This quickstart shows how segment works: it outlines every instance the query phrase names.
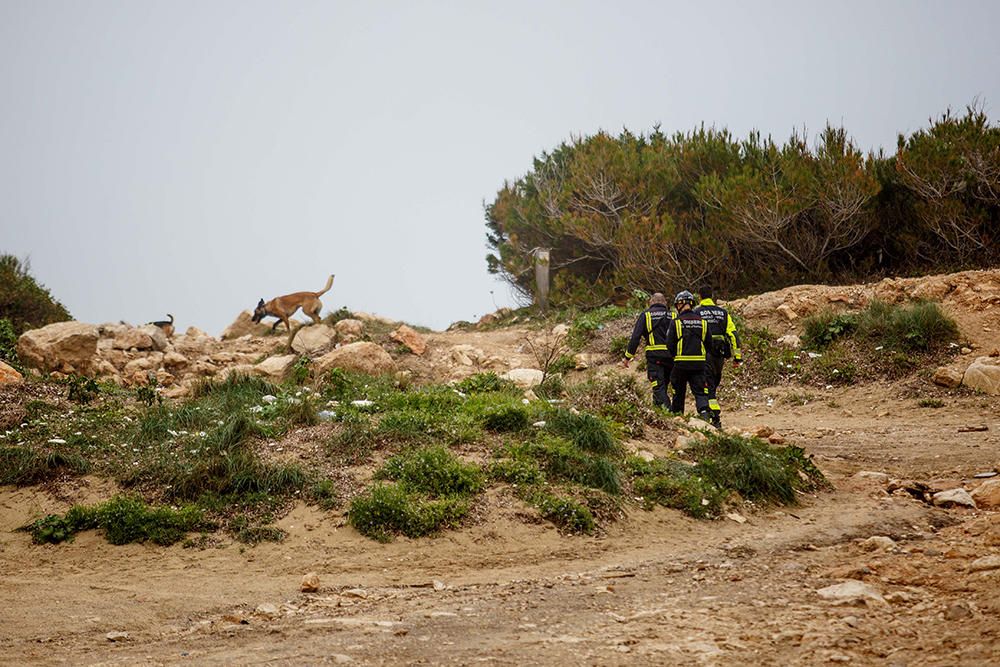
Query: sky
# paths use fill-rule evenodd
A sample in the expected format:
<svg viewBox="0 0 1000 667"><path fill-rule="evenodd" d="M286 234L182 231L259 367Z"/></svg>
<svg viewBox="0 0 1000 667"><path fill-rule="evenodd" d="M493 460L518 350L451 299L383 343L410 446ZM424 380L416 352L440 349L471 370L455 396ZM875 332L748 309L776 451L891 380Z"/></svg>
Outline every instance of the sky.
<svg viewBox="0 0 1000 667"><path fill-rule="evenodd" d="M843 124L861 147L895 149L897 134L926 126L929 118L979 100L995 123L1000 113L1000 2L872 2L610 2L226 1L0 0L0 252L29 258L34 275L81 321L142 323L174 313L179 332L192 325L217 335L242 310L282 293L321 289L329 273L337 275L323 312L344 306L440 329L514 303L509 289L486 270L484 203L530 169L533 157L573 137L606 131L688 130L705 122L744 136L753 129L784 139L796 128L814 132L826 123Z"/></svg>

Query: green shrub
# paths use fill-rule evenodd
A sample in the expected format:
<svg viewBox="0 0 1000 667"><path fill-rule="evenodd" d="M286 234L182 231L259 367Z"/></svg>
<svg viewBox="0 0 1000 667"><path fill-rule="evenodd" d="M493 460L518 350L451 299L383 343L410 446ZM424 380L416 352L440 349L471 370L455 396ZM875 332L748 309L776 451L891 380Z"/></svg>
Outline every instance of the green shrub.
<svg viewBox="0 0 1000 667"><path fill-rule="evenodd" d="M490 392L512 392L516 391L516 386L513 382L500 378L495 372L485 372L476 374L468 377L459 382L455 385L455 389L465 394L474 394Z"/></svg>
<svg viewBox="0 0 1000 667"><path fill-rule="evenodd" d="M627 463L632 476L633 492L648 506L655 504L680 510L696 518L707 518L718 514L724 500L725 494L720 488L699 476L691 465L675 461L658 459L648 462L636 457L631 457Z"/></svg>
<svg viewBox="0 0 1000 667"><path fill-rule="evenodd" d="M615 455L619 453L619 445L603 420L588 413L581 413L577 414L565 409L555 409L546 421L547 429L572 441L576 446L585 451L603 455Z"/></svg>
<svg viewBox="0 0 1000 667"><path fill-rule="evenodd" d="M465 463L443 447L438 446L411 451L390 458L374 477L378 479L390 479L398 482L408 491L425 494L431 497L443 497L455 495L467 495L477 493L482 487L484 482L482 472L478 466Z"/></svg>
<svg viewBox="0 0 1000 667"><path fill-rule="evenodd" d="M63 305L52 297L51 293L31 276L29 263L9 254L0 256L0 312L12 327L14 334L18 336L29 329L40 327L53 323L72 319L69 313Z"/></svg>
<svg viewBox="0 0 1000 667"><path fill-rule="evenodd" d="M0 360L6 363L19 371L23 370L20 364L16 351L18 335L16 333L12 322L6 318L0 318Z"/></svg>
<svg viewBox="0 0 1000 667"><path fill-rule="evenodd" d="M310 491L310 496L319 506L322 510L333 510L340 506L341 500L340 495L334 482L328 478L317 482L313 485Z"/></svg>
<svg viewBox="0 0 1000 667"><path fill-rule="evenodd" d="M875 301L859 317L858 334L893 350L902 351L929 351L942 348L958 337L958 327L954 320L947 316L935 302L918 302L902 307L895 306Z"/></svg>
<svg viewBox="0 0 1000 667"><path fill-rule="evenodd" d="M517 444L507 448L511 458L522 460L533 460L539 464L549 478L567 481L602 490L615 495L620 494L622 489L621 471L615 461L602 456L595 456L578 448L570 442L559 437L543 436L534 442Z"/></svg>
<svg viewBox="0 0 1000 667"><path fill-rule="evenodd" d="M530 501L539 511L542 517L550 521L565 532L591 534L596 527L593 515L589 508L575 500L541 492L534 495Z"/></svg>
<svg viewBox="0 0 1000 667"><path fill-rule="evenodd" d="M945 402L943 400L934 398L923 398L918 401L918 406L925 408L941 408L945 406Z"/></svg>
<svg viewBox="0 0 1000 667"><path fill-rule="evenodd" d="M825 384L849 384L855 381L858 372L856 364L848 358L843 349L834 347L829 349L823 355L812 362L807 374L818 379Z"/></svg>
<svg viewBox="0 0 1000 667"><path fill-rule="evenodd" d="M569 354L562 354L550 364L547 370L547 374L564 374L576 369L576 363L574 357Z"/></svg>
<svg viewBox="0 0 1000 667"><path fill-rule="evenodd" d="M816 349L822 349L827 347L837 339L851 334L857 326L857 318L849 314L838 314L827 309L804 319L802 323L803 327L802 341L808 347Z"/></svg>
<svg viewBox="0 0 1000 667"><path fill-rule="evenodd" d="M528 485L544 483L546 477L536 462L530 460L503 458L491 462L488 469L488 475L490 479L517 485Z"/></svg>
<svg viewBox="0 0 1000 667"><path fill-rule="evenodd" d="M415 493L410 493L399 484L376 484L369 491L352 499L348 514L348 522L364 535L383 542L391 540L393 535L402 534L411 537L421 537L458 524L468 514L469 502L466 498L455 496L432 500Z"/></svg>
<svg viewBox="0 0 1000 667"><path fill-rule="evenodd" d="M624 358L627 349L630 337L625 335L619 335L621 336L616 336L611 339L608 352L615 358Z"/></svg>
<svg viewBox="0 0 1000 667"><path fill-rule="evenodd" d="M611 305L588 311L577 316L571 324L567 338L567 344L574 349L581 349L594 335L598 331L602 329L607 322L631 315L632 311L627 308Z"/></svg>
<svg viewBox="0 0 1000 667"><path fill-rule="evenodd" d="M547 374L542 382L534 388L535 394L540 398L546 400L561 398L565 393L565 381L561 374Z"/></svg>
<svg viewBox="0 0 1000 667"><path fill-rule="evenodd" d="M79 454L58 451L46 452L37 451L27 446L0 446L0 486L5 485L25 486L39 483L51 479L64 470L78 475L88 473L91 465Z"/></svg>
<svg viewBox="0 0 1000 667"><path fill-rule="evenodd" d="M93 401L98 395L100 391L100 387L94 379L76 375L72 375L67 379L68 391L68 399L80 404L87 404Z"/></svg>

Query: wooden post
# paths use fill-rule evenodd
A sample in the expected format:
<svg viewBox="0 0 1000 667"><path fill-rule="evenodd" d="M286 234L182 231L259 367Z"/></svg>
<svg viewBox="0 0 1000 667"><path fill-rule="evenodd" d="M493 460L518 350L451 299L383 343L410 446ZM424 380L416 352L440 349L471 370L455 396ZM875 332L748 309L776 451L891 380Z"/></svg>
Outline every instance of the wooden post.
<svg viewBox="0 0 1000 667"><path fill-rule="evenodd" d="M548 304L549 287L550 249L546 248L536 248L534 252L535 260L536 296L538 305L543 312L547 310Z"/></svg>

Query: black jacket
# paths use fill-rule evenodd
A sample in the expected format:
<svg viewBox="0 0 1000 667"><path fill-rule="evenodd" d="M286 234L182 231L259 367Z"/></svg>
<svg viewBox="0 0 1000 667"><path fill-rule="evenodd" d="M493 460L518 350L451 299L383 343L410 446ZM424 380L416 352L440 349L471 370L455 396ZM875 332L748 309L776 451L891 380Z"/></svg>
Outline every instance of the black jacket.
<svg viewBox="0 0 1000 667"><path fill-rule="evenodd" d="M625 354L627 359L633 358L641 341L646 340L645 352L647 357L662 358L669 358L673 355L670 350L665 344L665 338L672 316L670 310L664 305L654 304L640 314L634 326Z"/></svg>
<svg viewBox="0 0 1000 667"><path fill-rule="evenodd" d="M706 360L706 352L711 339L708 330L708 323L697 313L690 310L677 315L667 333L666 345L672 353L675 367L680 368L703 368Z"/></svg>
<svg viewBox="0 0 1000 667"><path fill-rule="evenodd" d="M712 343L709 349L709 353L724 358L733 357L736 361L741 361L740 339L732 319L728 312L723 308L715 304L712 299L703 299L698 307L694 309L708 324L710 338ZM728 354L723 353L728 350Z"/></svg>

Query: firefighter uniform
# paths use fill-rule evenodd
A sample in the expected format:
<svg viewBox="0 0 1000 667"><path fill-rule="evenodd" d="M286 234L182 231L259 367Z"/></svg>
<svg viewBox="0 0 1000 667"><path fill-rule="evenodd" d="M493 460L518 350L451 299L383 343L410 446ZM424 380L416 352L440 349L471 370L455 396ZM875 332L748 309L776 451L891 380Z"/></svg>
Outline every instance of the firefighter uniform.
<svg viewBox="0 0 1000 667"><path fill-rule="evenodd" d="M641 341L646 340L645 350L647 373L652 389L654 405L666 406L668 402L667 386L672 366L672 353L665 343L666 334L672 318L671 312L666 305L652 304L647 310L640 314L634 326L625 354L626 359L633 359Z"/></svg>
<svg viewBox="0 0 1000 667"><path fill-rule="evenodd" d="M709 390L706 375L706 351L710 340L707 322L699 315L690 309L679 313L668 331L666 343L673 353L673 365L670 380L674 393L670 411L683 414L687 385L691 388L698 414L707 420L712 421L709 409Z"/></svg>
<svg viewBox="0 0 1000 667"><path fill-rule="evenodd" d="M700 300L700 305L693 310L707 323L710 340L707 351L706 374L710 392L709 406L713 416L713 421L719 419L721 409L717 399L717 390L721 382L725 359L732 357L737 364L741 361L740 340L731 316L725 309L719 306L710 298Z"/></svg>

